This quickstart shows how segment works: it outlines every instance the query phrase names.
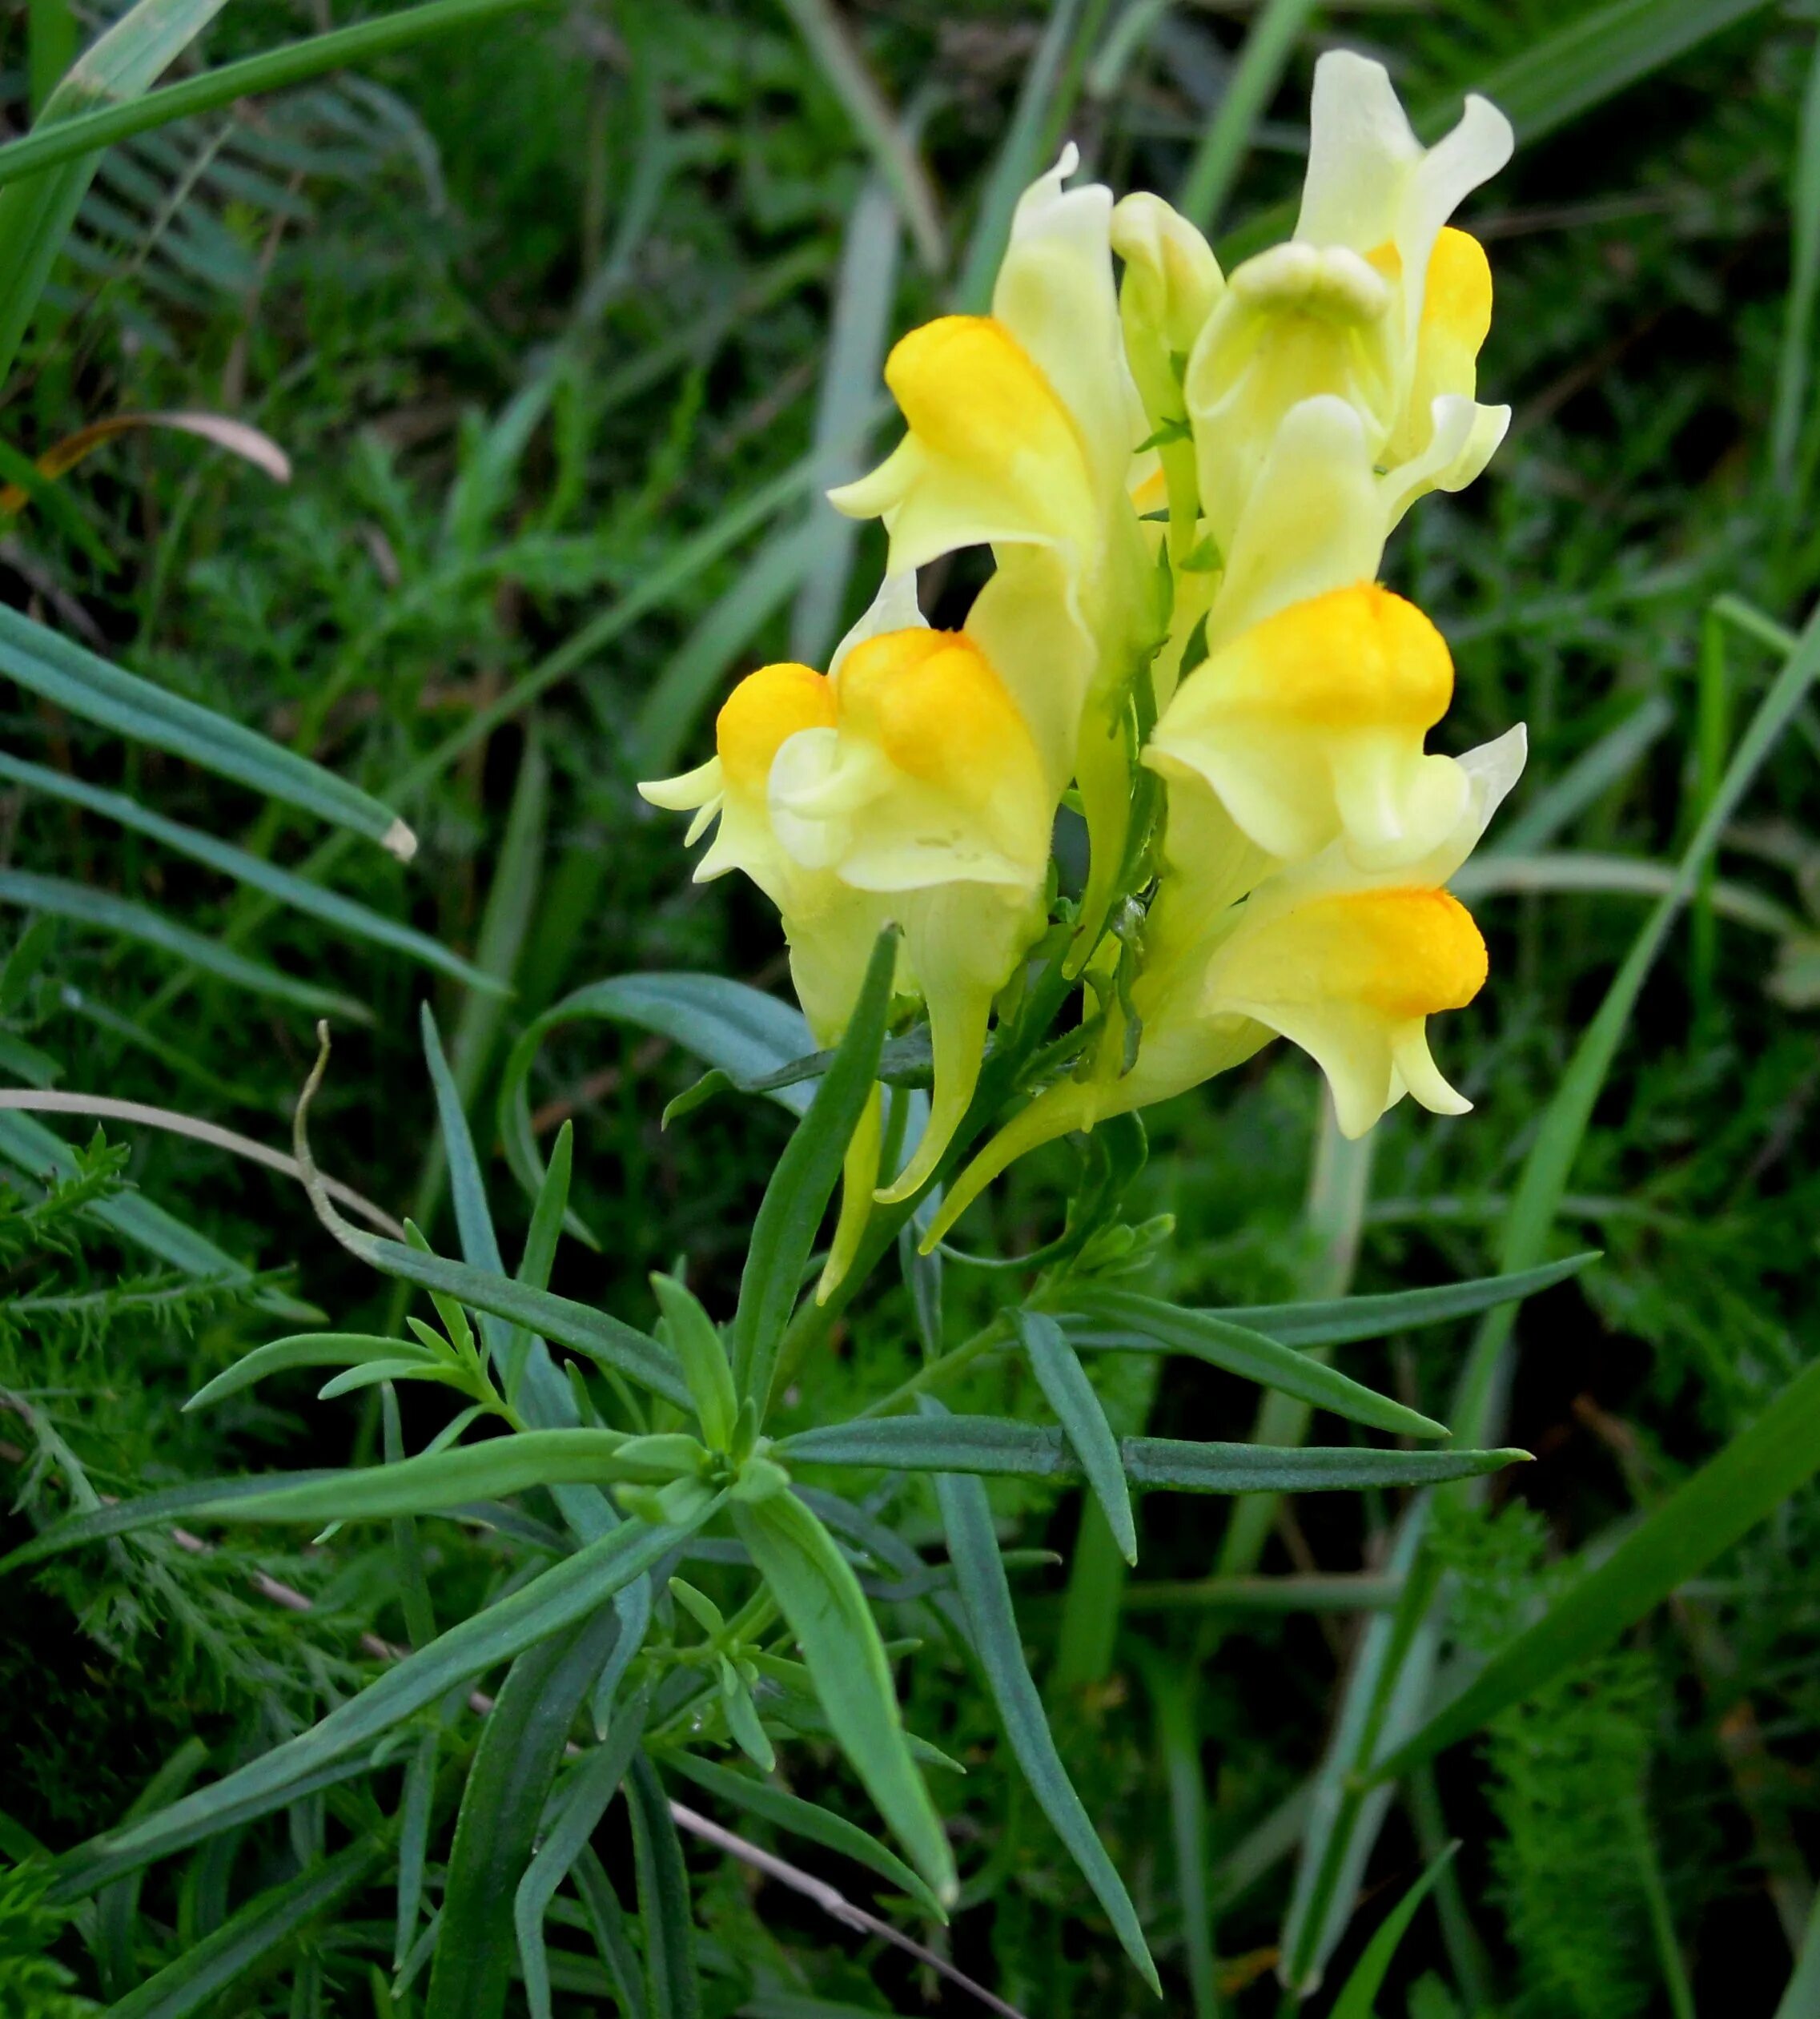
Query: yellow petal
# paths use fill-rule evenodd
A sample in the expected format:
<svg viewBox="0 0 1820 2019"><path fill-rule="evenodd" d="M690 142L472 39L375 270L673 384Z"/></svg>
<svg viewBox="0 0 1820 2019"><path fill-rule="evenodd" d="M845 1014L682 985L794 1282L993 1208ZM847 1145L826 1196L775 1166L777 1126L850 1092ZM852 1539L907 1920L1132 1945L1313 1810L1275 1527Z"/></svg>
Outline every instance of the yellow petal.
<svg viewBox="0 0 1820 2019"><path fill-rule="evenodd" d="M1248 1016L1308 1051L1328 1076L1344 1133L1361 1135L1407 1088L1427 1105L1455 1108L1459 1098L1433 1069L1423 1028L1428 1015L1469 1003L1485 980L1488 961L1483 939L1465 908L1444 891L1382 888L1316 897L1251 929L1243 923L1210 962L1201 1000L1204 1013Z"/></svg>
<svg viewBox="0 0 1820 2019"><path fill-rule="evenodd" d="M1020 894L977 883L955 883L913 894L901 901L905 955L927 1008L934 1068L928 1123L914 1156L894 1181L877 1194L882 1202L892 1203L912 1197L934 1172L971 1101L984 1056L992 1003L1045 923L1039 891Z"/></svg>
<svg viewBox="0 0 1820 2019"><path fill-rule="evenodd" d="M1454 827L1465 801L1466 780L1452 759L1423 754L1424 733L1444 715L1452 692L1452 664L1440 633L1414 605L1368 581L1296 603L1239 634L1187 678L1163 714L1145 758L1157 770L1195 772L1219 794L1240 827L1261 849L1288 862L1309 858L1341 835L1361 866L1388 867L1424 855Z"/></svg>
<svg viewBox="0 0 1820 2019"><path fill-rule="evenodd" d="M838 723L791 738L775 755L769 780L772 821L785 847L805 865L833 869L855 888L906 891L957 880L1031 886L1043 879L1054 804L1034 742L1010 694L976 646L966 636L920 627L874 635L852 646L835 686Z"/></svg>
<svg viewBox="0 0 1820 2019"><path fill-rule="evenodd" d="M872 476L829 493L836 507L854 516L882 515L890 533L892 572L909 571L958 546L998 541L1067 544L1084 556L1093 543L1098 517L1082 434L1047 376L1003 324L992 317L952 316L938 319L901 339L886 360L886 377L909 426L909 439Z"/></svg>

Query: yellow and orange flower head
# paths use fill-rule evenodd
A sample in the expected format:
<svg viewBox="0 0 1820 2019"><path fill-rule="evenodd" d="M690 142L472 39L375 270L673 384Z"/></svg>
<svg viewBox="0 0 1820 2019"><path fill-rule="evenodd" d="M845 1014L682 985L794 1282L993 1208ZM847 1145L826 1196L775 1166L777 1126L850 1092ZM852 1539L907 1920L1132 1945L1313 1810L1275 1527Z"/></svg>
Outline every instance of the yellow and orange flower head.
<svg viewBox="0 0 1820 2019"><path fill-rule="evenodd" d="M922 622L909 578L890 577L867 616L838 649L829 677L793 663L766 666L741 682L717 718L716 758L685 777L640 787L651 802L721 823L697 877L742 869L777 903L790 947L793 981L818 1043L834 1043L850 1016L877 933L890 921L903 927L898 990L922 997L931 1025L934 1078L929 1124L907 1166L882 1197L895 1199L918 1188L939 1160L971 1098L986 1046L993 1000L1042 927L1055 798L1030 731L994 668L966 635L934 631ZM856 1195L875 1184L878 1144L875 1112L856 1142L835 1256L843 1267L858 1240Z"/></svg>
<svg viewBox="0 0 1820 2019"><path fill-rule="evenodd" d="M1434 148L1416 141L1381 65L1339 52L1317 64L1307 182L1294 237L1224 275L1202 235L1157 197L1069 187L1073 148L1020 199L988 314L943 316L901 340L885 368L906 432L879 468L831 495L841 510L884 521L892 572L827 669L772 665L741 682L717 719L716 755L694 773L641 789L717 831L697 875L744 870L778 905L798 995L818 1044L845 1029L878 931L902 927L896 992L926 1007L934 1068L927 1130L880 1200L910 1198L938 1168L975 1094L995 1003L1046 926L1054 817L1071 781L1087 824L1090 864L1064 961L1093 1032L1081 1065L1017 1112L953 1184L931 1239L1015 1156L1061 1133L1181 1093L1284 1036L1319 1063L1347 1133L1358 1134L1405 1092L1440 1112L1463 1107L1428 1051L1428 1018L1468 1003L1486 977L1484 941L1446 887L1522 765L1521 731L1457 759L1424 748L1452 698L1453 665L1434 625L1378 581L1387 537L1415 498L1471 481L1501 438L1508 411L1476 402L1477 358L1491 320L1491 280L1483 249L1448 219L1510 153L1509 123L1479 99ZM986 545L994 564L960 632L930 630L917 608L914 570L962 547ZM881 1106L876 1096L852 1146L826 1288L849 1264L879 1178ZM1145 907L1136 931L1107 931L1116 899ZM1161 800L1163 824L1139 847L1132 823Z"/></svg>
<svg viewBox="0 0 1820 2019"><path fill-rule="evenodd" d="M1440 633L1416 605L1371 582L1360 582L1297 603L1241 633L1190 675L1167 708L1146 750L1146 762L1166 775L1190 772L1204 779L1247 836L1267 853L1291 863L1308 858L1342 837L1351 859L1364 868L1388 867L1425 855L1456 825L1467 797L1467 778L1452 758L1424 753L1424 734L1444 716L1453 690L1452 662Z"/></svg>
<svg viewBox="0 0 1820 2019"><path fill-rule="evenodd" d="M885 373L908 425L905 439L876 471L830 494L842 512L884 520L893 572L907 572L963 546L990 545L998 566L969 614L966 631L997 670L1033 738L1053 794L1079 777L1098 884L1105 885L1123 849L1131 759L1123 697L1144 639L1157 628L1150 561L1131 494L1138 448L1150 430L1126 355L1112 275L1110 191L1096 183L1064 189L1077 158L1072 147L1020 199L988 316L946 316L909 334L892 350Z"/></svg>

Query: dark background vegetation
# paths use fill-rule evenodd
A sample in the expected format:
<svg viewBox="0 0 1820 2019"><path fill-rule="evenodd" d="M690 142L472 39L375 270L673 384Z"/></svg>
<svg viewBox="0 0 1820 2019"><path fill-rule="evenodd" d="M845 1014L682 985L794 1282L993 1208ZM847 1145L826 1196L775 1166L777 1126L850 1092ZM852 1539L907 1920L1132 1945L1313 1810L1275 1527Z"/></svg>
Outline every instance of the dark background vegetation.
<svg viewBox="0 0 1820 2019"><path fill-rule="evenodd" d="M171 688L298 746L385 796L419 761L607 610L650 594L637 618L484 734L404 802L423 850L411 868L344 850L331 875L348 891L509 975L516 993L493 1011L407 959L263 908L221 879L119 830L30 792L0 788L0 866L72 878L179 919L356 1000L371 1020L340 1023L316 1141L326 1167L437 1233L444 1213L416 1009L432 1003L490 1130L504 1040L564 991L602 976L705 968L782 987L775 921L748 888L689 884L669 818L631 790L654 766L697 761L717 697L746 669L826 637L867 594L882 556L874 529L846 579L806 485L689 565L689 544L800 465L837 405L865 409L877 357L826 371L845 237L870 195L864 143L790 16L760 0L546 7L115 152L4 397L0 432L30 455L117 411L199 408L255 423L294 465L287 487L188 437L127 437L64 480L72 523L19 514L0 544L0 589ZM1404 1104L1308 1205L1320 1131L1318 1078L1279 1047L1158 1117L1139 1212L1175 1216L1151 1286L1199 1302L1252 1301L1332 1281L1340 1245L1363 1289L1481 1274L1541 1104L1693 823L1710 751L1778 662L1772 625L1799 624L1813 591L1813 449L1804 400L1789 393L1790 207L1815 26L1806 10L1734 7L1738 18L1549 130L1476 199L1467 220L1488 241L1498 309L1481 372L1485 396L1510 400L1513 433L1491 474L1460 500L1438 497L1400 536L1388 577L1432 612L1454 644L1449 748L1526 720L1532 761L1503 845L1521 859L1476 900L1494 981L1470 1012L1447 1019L1436 1044L1477 1112L1456 1123ZM1820 997L1819 722L1804 713L1726 840L1716 911L1680 928L1654 972L1571 1181L1557 1250L1597 1246L1605 1261L1519 1319L1509 1435L1538 1458L1444 1543L1487 1647L1523 1618L1565 1560L1669 1489L1738 1430L1812 1352ZM1448 1918L1425 1914L1379 2009L1628 2019L1669 2009L1652 1895L1665 1907L1702 2012L1768 2014L1810 1900L1820 1671L1810 1492L1621 1651L1506 1716L1392 1819L1333 1981L1429 1849L1462 1839ZM1175 1823L1205 1797L1198 1884L1217 1908L1219 1981L1240 2014L1273 2011L1287 1872L1247 1835L1317 1763L1359 1623L1356 1611L1211 1611L1190 1587L1212 1570L1223 1503L1158 1498L1143 1511L1143 1556L1103 1656L1067 1643L1065 1565L1018 1574L1033 1666L1165 1969L1167 2010L1187 2010L1185 1916L1195 1900ZM61 1848L115 1820L192 1732L227 1752L291 1729L366 1671L357 1637L404 1636L376 1538L293 1552L260 1531L206 1557L149 1544L131 1558L86 1553L0 1596L0 1780L17 1825ZM29 1212L22 1173L0 1222L0 1390L31 1398L34 1430L0 1414L0 1494L49 1493L40 1433L66 1439L99 1489L127 1491L216 1473L376 1456L377 1414L295 1378L186 1418L179 1405L275 1321L243 1289L193 1290L72 1215ZM661 1131L687 1060L637 1032L581 1024L548 1048L534 1083L540 1130L577 1123L577 1201L604 1245L565 1254L557 1286L648 1320L645 1272L683 1253L711 1307L735 1282L748 1221L786 1119L761 1104L716 1101ZM309 1019L151 949L66 921L5 1007L6 1073L205 1115L273 1143L313 1054ZM910 1722L968 1767L956 1960L1041 2019L1154 2009L1041 1817L1014 1784L977 1690L939 1648L909 1664ZM948 244L948 272L903 247L890 300L894 332L952 300L970 226L1049 18L1027 0L866 0L841 17L887 95L915 111ZM1229 78L1243 10L1140 1L1071 8L1054 125L1115 188L1179 187ZM1408 103L1444 111L1581 10L1560 0L1318 10L1299 39L1219 219L1246 223L1293 195L1312 57L1344 42L1391 63ZM967 2009L774 1888L695 1858L712 2010ZM289 1182L193 1143L115 1131L125 1175L339 1325L378 1328L396 1315L391 1289L331 1247ZM296 867L317 844L309 827L0 686L0 742ZM1252 1398L1208 1370L1120 1361L1108 1392L1127 1426L1243 1438ZM1346 1574L1378 1569L1391 1506L1305 1499L1282 1518L1263 1567ZM804 1413L884 1390L914 1364L900 1291L859 1311L801 1401ZM246 1873L200 1857L148 1884L135 1972L219 1924ZM1054 1232L1072 1152L1039 1158L962 1229L1014 1254ZM379 1892L320 1941L320 2010L364 2012L390 1928ZM1461 1327L1352 1350L1360 1376L1444 1415ZM311 26L308 14L241 0L207 40L211 62ZM1000 1502L1006 1538L1073 1550L1072 1498L1029 1491ZM451 1615L486 1588L486 1545L436 1530L433 1576ZM865 1816L823 1749L787 1761L798 1784ZM15 12L2 54L14 125L23 125L23 25ZM286 1969L221 2010L288 2012ZM262 1600L251 1568L315 1601L309 1619ZM1722 595L1770 621L1758 641L1708 613ZM941 619L964 609L962 572L930 584ZM977 1273L951 1269L958 1313L986 1305ZM524 1209L501 1162L495 1194L515 1232Z"/></svg>

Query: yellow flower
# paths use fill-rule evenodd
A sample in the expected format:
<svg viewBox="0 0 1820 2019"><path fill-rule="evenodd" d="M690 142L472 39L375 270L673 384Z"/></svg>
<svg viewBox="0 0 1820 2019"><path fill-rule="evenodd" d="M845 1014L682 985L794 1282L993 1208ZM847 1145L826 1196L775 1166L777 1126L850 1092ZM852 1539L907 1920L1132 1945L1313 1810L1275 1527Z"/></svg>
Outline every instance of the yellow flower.
<svg viewBox="0 0 1820 2019"><path fill-rule="evenodd" d="M926 1238L930 1247L992 1179L1019 1155L1067 1132L1176 1095L1249 1057L1276 1034L1310 1054L1327 1077L1343 1132L1360 1136L1407 1092L1433 1112L1460 1113L1468 1106L1440 1074L1427 1046L1427 1017L1469 1003L1487 978L1485 944L1468 912L1442 887L1468 857L1521 770L1526 743L1521 727L1458 759L1468 790L1454 827L1423 857L1392 871L1360 871L1337 840L1308 863L1272 873L1269 859L1245 839L1198 774L1171 776L1165 867L1146 926L1143 968L1130 994L1141 1029L1135 1064L1121 1074L1126 1027L1115 1009L1086 1077L1050 1088L1008 1124L958 1177Z"/></svg>
<svg viewBox="0 0 1820 2019"><path fill-rule="evenodd" d="M1157 629L1151 564L1131 491L1149 464L1136 453L1149 428L1125 354L1111 263L1111 193L1099 184L1063 190L1078 158L1073 147L1021 198L987 316L945 316L909 334L893 348L885 373L908 425L905 440L872 474L830 494L844 513L882 517L890 536L890 569L906 573L963 546L990 544L998 566L968 616L967 631L986 653L1030 728L1054 795L1078 777L1089 828L1094 870L1087 909L1101 909L1123 847L1135 754L1125 694L1140 656Z"/></svg>
<svg viewBox="0 0 1820 2019"><path fill-rule="evenodd" d="M1413 604L1367 581L1296 603L1239 634L1190 675L1163 713L1145 754L1145 762L1167 776L1190 773L1203 778L1246 835L1267 853L1291 863L1305 859L1342 837L1350 859L1362 867L1387 867L1422 857L1456 826L1467 795L1467 776L1451 758L1424 754L1424 734L1444 714L1454 684L1451 658L1438 631Z"/></svg>
<svg viewBox="0 0 1820 2019"><path fill-rule="evenodd" d="M1432 150L1416 140L1383 66L1346 52L1330 52L1316 65L1308 171L1295 237L1238 267L1201 331L1186 369L1183 397L1194 427L1200 498L1212 538L1227 563L1227 580L1209 633L1225 637L1287 602L1376 572L1384 541L1415 498L1433 489L1460 489L1482 470L1508 425L1509 408L1476 404L1476 357L1490 322L1490 271L1476 241L1444 224L1457 203L1508 160L1513 140L1507 120L1484 99L1469 97L1457 127ZM1344 503L1320 498L1323 473L1344 493ZM1284 430L1300 428L1300 439L1284 453Z"/></svg>
<svg viewBox="0 0 1820 2019"><path fill-rule="evenodd" d="M818 1043L834 1043L850 1016L877 932L889 921L903 927L898 988L921 995L930 1016L934 1082L928 1125L906 1168L879 1197L892 1201L916 1190L939 1160L972 1097L986 1044L992 1002L1043 926L1055 799L1029 729L992 665L967 635L933 631L922 621L910 578L894 576L837 652L829 677L796 664L767 666L742 681L717 718L716 758L686 777L640 788L655 803L721 822L697 877L741 868L777 903L790 947L793 980ZM876 1113L849 1158L849 1196L836 1245L844 1258L858 1237L850 1222L860 1158L870 1154L865 1190L876 1182Z"/></svg>

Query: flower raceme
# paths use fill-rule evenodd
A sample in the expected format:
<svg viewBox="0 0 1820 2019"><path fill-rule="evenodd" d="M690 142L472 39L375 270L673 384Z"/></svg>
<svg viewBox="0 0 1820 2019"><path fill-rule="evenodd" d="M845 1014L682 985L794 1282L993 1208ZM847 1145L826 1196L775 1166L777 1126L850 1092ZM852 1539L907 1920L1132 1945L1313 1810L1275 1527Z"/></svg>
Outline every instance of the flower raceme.
<svg viewBox="0 0 1820 2019"><path fill-rule="evenodd" d="M1457 758L1426 749L1453 695L1452 658L1429 618L1378 581L1386 538L1416 498L1470 483L1501 439L1509 410L1477 402L1476 359L1491 320L1490 271L1479 244L1448 218L1509 155L1509 124L1479 99L1434 148L1416 140L1381 66L1340 52L1316 65L1308 178L1294 237L1223 275L1203 238L1159 198L1075 186L1073 148L1019 203L987 316L942 316L900 340L885 369L906 433L877 470L831 495L843 512L883 520L890 569L878 598L826 670L772 665L743 680L719 714L714 758L693 774L640 788L652 802L719 825L697 876L743 870L778 907L798 997L818 1044L845 1028L878 931L900 926L899 1005L927 1014L934 1074L928 1127L901 1172L881 1172L878 1100L855 1137L826 1290L851 1261L869 1198L907 1200L940 1169L972 1103L994 1012L1051 922L1052 825L1071 785L1087 822L1089 863L1079 898L1058 899L1084 1024L1071 1076L1034 1092L954 1184L929 1239L1025 1149L1185 1091L1284 1036L1322 1068L1344 1132L1359 1135L1405 1093L1440 1113L1465 1108L1428 1052L1428 1018L1471 1001L1487 976L1484 940L1446 887L1521 770L1521 730ZM930 629L917 607L915 570L959 549L986 546L994 565L959 632Z"/></svg>

